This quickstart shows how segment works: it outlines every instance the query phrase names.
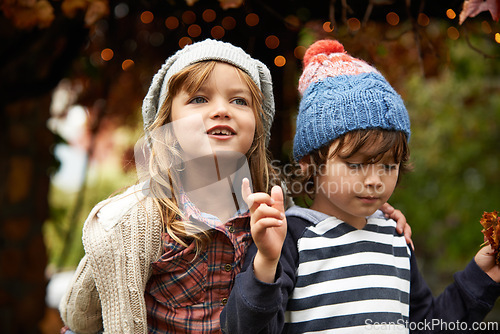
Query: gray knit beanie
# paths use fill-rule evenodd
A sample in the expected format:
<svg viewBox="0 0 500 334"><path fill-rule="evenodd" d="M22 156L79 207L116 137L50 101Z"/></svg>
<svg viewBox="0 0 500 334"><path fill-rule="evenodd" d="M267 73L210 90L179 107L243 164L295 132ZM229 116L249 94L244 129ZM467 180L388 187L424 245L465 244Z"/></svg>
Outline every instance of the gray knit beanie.
<svg viewBox="0 0 500 334"><path fill-rule="evenodd" d="M408 141L411 134L409 116L401 97L391 86L379 71L367 63L346 53L342 45L338 41L330 40L321 40L315 42L308 48L304 57L304 69L299 82L299 91L302 96L300 104L293 150L294 158L298 161L303 157L324 146L348 132L356 130L377 128L405 132Z"/></svg>
<svg viewBox="0 0 500 334"><path fill-rule="evenodd" d="M166 61L154 77L147 94L143 101L142 110L144 124L144 128L147 134L149 127L154 121L167 95L168 84L171 77L186 67L201 61L210 60L214 60L228 63L239 68L248 74L260 89L264 95L263 106L264 114L262 118L265 136L266 136L266 146L270 139L270 130L275 112L275 108L272 81L269 69L260 61L252 58L242 49L231 44L215 40L209 39L189 45L178 51Z"/></svg>

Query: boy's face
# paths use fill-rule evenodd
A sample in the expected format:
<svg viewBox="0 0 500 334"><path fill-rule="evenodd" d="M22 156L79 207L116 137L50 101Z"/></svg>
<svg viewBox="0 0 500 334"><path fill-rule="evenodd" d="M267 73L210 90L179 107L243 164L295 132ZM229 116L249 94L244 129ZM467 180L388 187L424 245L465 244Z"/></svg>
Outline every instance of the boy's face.
<svg viewBox="0 0 500 334"><path fill-rule="evenodd" d="M341 158L342 150L335 156L327 160L324 167L319 169L315 180L316 193L312 209L334 216L357 228L363 228L366 223L366 217L371 215L383 204L388 201L394 190L397 183L400 164L395 162L391 151L385 153L380 161L367 161L373 154L377 144L366 145L352 156L345 159ZM330 154L336 147L338 142L336 141L330 146Z"/></svg>

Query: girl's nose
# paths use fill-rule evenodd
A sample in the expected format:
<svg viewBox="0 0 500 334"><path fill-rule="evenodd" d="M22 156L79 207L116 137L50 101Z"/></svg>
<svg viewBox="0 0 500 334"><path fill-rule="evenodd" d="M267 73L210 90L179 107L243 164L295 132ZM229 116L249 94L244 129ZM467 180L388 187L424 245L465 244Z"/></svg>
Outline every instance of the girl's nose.
<svg viewBox="0 0 500 334"><path fill-rule="evenodd" d="M226 102L224 101L215 101L214 104L214 108L212 112L211 113L211 118L230 118L230 114L228 106Z"/></svg>

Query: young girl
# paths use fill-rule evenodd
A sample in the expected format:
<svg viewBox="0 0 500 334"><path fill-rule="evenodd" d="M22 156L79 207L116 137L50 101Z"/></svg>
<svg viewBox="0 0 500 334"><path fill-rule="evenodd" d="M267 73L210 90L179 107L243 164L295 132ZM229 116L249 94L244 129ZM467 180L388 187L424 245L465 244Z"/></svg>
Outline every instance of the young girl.
<svg viewBox="0 0 500 334"><path fill-rule="evenodd" d="M227 305L221 315L222 330L226 333L323 333L422 332L457 332L479 330L479 323L491 309L500 294L500 266L495 264L494 254L490 246L481 249L465 270L454 275L455 281L436 299L419 273L414 253L403 238L395 232L395 221L371 215L391 197L400 176L408 168L410 127L408 114L401 98L378 71L366 63L347 54L337 41L326 40L313 43L304 56L304 69L298 88L303 95L297 120L297 130L294 140L294 158L300 163L305 182L312 182L306 189L312 189L313 203L310 208L292 207L286 211L286 219L279 189L273 189L272 194L252 193L245 180L243 193L252 213L251 226L255 244L249 249L242 272L238 275Z"/></svg>
<svg viewBox="0 0 500 334"><path fill-rule="evenodd" d="M118 196L97 204L85 223L83 240L86 254L80 263L71 286L60 305L62 319L71 330L80 333L94 333L104 330L110 333L210 333L220 331L219 314L226 301L251 239L248 227L248 213L239 200L233 200L232 179L240 185L242 176L251 178L255 190L269 192L274 175L266 152L274 110L271 76L266 66L231 44L207 40L186 47L167 60L155 77L143 104L146 144L135 152L146 151L148 179Z"/></svg>
<svg viewBox="0 0 500 334"><path fill-rule="evenodd" d="M98 204L92 211L84 226L83 239L86 254L80 263L71 286L60 305L62 319L71 330L80 333L95 333L103 330L110 333L220 333L219 318L252 240L250 234L248 209L241 199L241 179L248 178L255 191L267 193L277 180L267 154L271 123L274 115L274 104L270 74L268 68L235 46L217 41L207 40L186 47L167 60L155 77L142 106L146 137L144 143L136 146L136 160L142 182L122 194Z"/></svg>

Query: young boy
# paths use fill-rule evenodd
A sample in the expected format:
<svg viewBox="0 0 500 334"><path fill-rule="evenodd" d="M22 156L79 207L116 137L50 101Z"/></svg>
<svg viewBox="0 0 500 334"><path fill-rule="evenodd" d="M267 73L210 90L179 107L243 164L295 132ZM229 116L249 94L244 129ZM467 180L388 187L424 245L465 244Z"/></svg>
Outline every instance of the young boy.
<svg viewBox="0 0 500 334"><path fill-rule="evenodd" d="M316 333L409 332L427 332L475 330L478 324L491 309L500 293L500 268L495 264L492 250L489 246L482 248L465 269L454 276L455 281L436 299L419 273L415 255L402 236L396 234L394 220L371 215L392 195L400 174L408 169L410 126L409 117L402 99L378 71L366 63L347 54L337 41L323 40L315 43L308 49L304 58L304 70L299 83L299 90L302 94L294 143L294 157L300 164L303 174L301 189L312 190L313 202L310 208L291 207L283 216L282 194L274 188L270 195L259 193L252 194L245 183L243 192L252 213L251 227L255 245L248 251L242 272L238 275L228 302L221 316L222 331L228 333Z"/></svg>

